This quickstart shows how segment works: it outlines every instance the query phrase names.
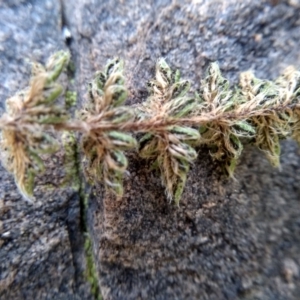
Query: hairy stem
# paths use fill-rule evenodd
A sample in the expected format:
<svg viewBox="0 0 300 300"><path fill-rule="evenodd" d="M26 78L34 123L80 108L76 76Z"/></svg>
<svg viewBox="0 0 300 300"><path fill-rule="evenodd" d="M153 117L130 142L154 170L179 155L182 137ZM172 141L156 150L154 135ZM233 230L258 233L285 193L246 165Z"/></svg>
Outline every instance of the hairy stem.
<svg viewBox="0 0 300 300"><path fill-rule="evenodd" d="M222 124L230 123L232 121L246 120L250 118L257 117L268 116L279 111L283 113L287 110L300 109L300 104L290 104L288 105L279 105L271 107L253 110L254 111L244 110L241 108L239 112L234 111L226 112L219 112L215 114L208 112L198 116L192 116L188 118L171 118L155 117L144 120L139 120L123 123L119 123L115 124L111 123L98 123L75 120L68 121L54 126L56 130L68 130L83 133L88 133L92 131L108 131L115 130L135 132L147 132L164 130L165 127L176 125L183 126L192 126L196 127L209 124L215 122ZM15 125L16 121L13 120L4 122L3 128L10 125ZM0 118L0 129L2 125Z"/></svg>

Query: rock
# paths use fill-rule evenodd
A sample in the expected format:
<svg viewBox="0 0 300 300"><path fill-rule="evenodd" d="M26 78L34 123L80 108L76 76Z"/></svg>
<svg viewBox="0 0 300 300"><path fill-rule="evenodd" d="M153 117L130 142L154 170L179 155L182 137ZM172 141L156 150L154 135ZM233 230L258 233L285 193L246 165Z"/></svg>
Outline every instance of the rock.
<svg viewBox="0 0 300 300"><path fill-rule="evenodd" d="M158 173L149 170L150 163L137 157L134 152L130 153L130 174L125 181L125 195L119 202L105 194L102 186L96 185L89 196L87 223L92 240L100 286L104 299L296 299L300 293L299 275L300 225L299 149L293 141L284 141L282 145L281 171L272 168L260 151L247 147L236 170L236 182L227 178L218 163L212 160L206 148L199 149L199 155L191 170L179 208L167 201ZM29 3L15 0L0 5L1 100L27 85L29 74L24 58L44 61L52 51L66 48L61 31L62 27L69 29L67 41L75 63L75 81L81 103L86 100L86 85L96 70L102 69L108 59L119 55L125 60L127 83L130 93L127 103L131 105L144 101L147 96L146 83L153 75L157 59L162 56L174 68L179 68L183 77L192 81L193 90L198 88L208 64L217 59L224 75L236 84L240 71L253 69L259 77L274 79L289 63L300 69L300 38L299 7L295 1L171 1L167 0L138 2L130 0L93 1L89 0L62 1L62 9L56 1L33 1ZM29 205L23 201L15 188L13 177L0 168L0 233L0 295L1 299L92 299L90 287L83 274L87 266L83 249L84 237L80 222L80 196L72 187L49 189L47 183L59 186L63 175L57 166L62 164L62 152L48 160L48 173L40 178L36 188L37 204Z"/></svg>
<svg viewBox="0 0 300 300"><path fill-rule="evenodd" d="M299 150L293 141L283 142L282 171L273 169L259 151L249 147L243 155L236 174L237 181L228 180L224 175L218 163L211 160L207 149L199 149L199 157L192 168L179 209L167 201L157 173L149 171L150 163L131 154L130 175L125 181L125 195L120 202L104 195L102 187L96 187L90 201L89 222L94 242L101 289L105 299L296 299L300 289L300 285L282 290L277 278L282 276L281 263L287 257L294 259L299 264L300 241L299 236L300 213L299 206ZM66 21L73 36L71 48L76 60L76 77L80 97L84 102L86 98L86 85L95 71L103 68L108 58L119 56L125 60L127 84L130 91L129 104L141 103L147 96L146 83L154 74L155 63L159 57L164 57L173 68L179 68L183 77L191 80L194 88L198 88L207 66L212 61L217 60L224 74L236 83L240 72L251 69L261 78L275 79L289 63L300 67L299 45L300 37L299 9L287 1L220 1L145 1L139 5L134 1L111 1L105 2L85 0L76 2L64 1Z"/></svg>
<svg viewBox="0 0 300 300"><path fill-rule="evenodd" d="M62 171L58 166L63 164L63 153L61 152L48 158L47 163L47 173L39 178L35 193L38 201L34 204L30 204L24 201L17 190L12 176L1 166L0 173L0 299L92 299L89 285L84 277L85 267L84 241L80 221L80 199L78 193L70 187L57 188L62 181ZM61 7L58 1L48 1L6 1L0 4L0 61L1 66L0 81L1 112L2 114L5 99L27 86L30 74L30 61L36 61L45 62L49 55L60 49L66 49L61 33L62 22L61 15ZM63 84L67 86L67 79L64 75Z"/></svg>

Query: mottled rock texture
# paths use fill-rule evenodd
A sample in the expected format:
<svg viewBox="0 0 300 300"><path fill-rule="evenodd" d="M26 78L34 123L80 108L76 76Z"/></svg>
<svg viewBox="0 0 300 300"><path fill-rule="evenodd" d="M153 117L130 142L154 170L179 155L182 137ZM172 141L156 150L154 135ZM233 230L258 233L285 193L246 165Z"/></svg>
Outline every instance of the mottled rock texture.
<svg viewBox="0 0 300 300"><path fill-rule="evenodd" d="M160 183L159 175L149 169L150 164L132 155L130 163L130 174L125 183L126 194L119 203L103 195L101 188L95 188L95 195L90 202L90 225L94 239L102 292L107 299L296 299L300 292L299 276L296 271L287 279L286 261L291 261L295 266L299 266L300 226L299 150L293 142L285 142L283 146L282 171L274 170L259 151L252 148L247 149L237 170L236 182L226 179L217 163L212 162L206 149L199 149L199 157L193 166L179 209L167 201ZM102 67L109 57L120 56L126 60L127 83L130 90L129 104L142 102L146 95L145 82L153 76L155 61L162 56L175 68L180 68L183 76L191 80L197 88L209 62L217 60L223 72L236 83L240 71L254 69L259 77L274 78L289 64L300 66L299 44L300 39L299 4L292 2L273 3L266 1L142 1L111 1L103 3L88 1L81 1L75 4L66 2L66 16L74 38L72 49L76 54L77 78L82 102L85 98L85 83L94 71Z"/></svg>
<svg viewBox="0 0 300 300"><path fill-rule="evenodd" d="M30 204L24 201L17 190L13 177L0 165L0 299L92 299L89 286L84 277L85 262L84 247L84 239L81 234L79 194L70 187L60 188L63 178L62 170L58 166L63 164L63 152L47 158L47 172L37 180L37 186L35 194L38 203ZM59 1L0 1L0 87L1 109L2 114L5 99L27 86L30 74L30 61L36 61L45 62L49 55L58 50L66 48L61 31L62 26L61 7ZM62 85L67 86L67 76L62 76Z"/></svg>
<svg viewBox="0 0 300 300"><path fill-rule="evenodd" d="M150 163L137 157L136 153L130 153L130 174L125 181L125 195L120 202L105 195L101 186L96 186L90 194L87 220L92 239L100 286L105 299L300 299L300 150L294 142L285 140L282 144L282 171L272 168L261 152L251 147L246 148L236 172L236 181L227 179L218 163L211 160L207 149L199 147L199 155L191 170L179 209L167 201L157 172L149 170ZM66 48L61 35L62 21L69 27L73 38L68 43L75 62L75 80L81 104L86 99L86 84L92 77L94 71L102 68L108 58L119 56L125 60L127 83L130 93L127 104L141 103L147 96L145 82L153 76L156 60L162 55L173 68L180 68L183 77L191 80L196 89L210 61L218 61L223 72L236 84L240 71L253 69L259 77L274 79L290 63L300 69L300 1L223 0L205 1L146 1L120 0L108 1L82 0L58 2L54 1L9 1L0 5L0 55L1 59L0 94L2 99L24 86L29 77L24 58L42 60L56 49ZM70 188L49 190L44 188L48 183L59 182L61 173L50 160L50 171L40 179L36 191L38 204L30 205L22 201L14 186L13 178L1 169L0 197L1 205L0 291L1 299L91 299L89 288L82 277L85 261L82 249L83 238L80 226L79 196ZM51 158L59 166L61 156Z"/></svg>

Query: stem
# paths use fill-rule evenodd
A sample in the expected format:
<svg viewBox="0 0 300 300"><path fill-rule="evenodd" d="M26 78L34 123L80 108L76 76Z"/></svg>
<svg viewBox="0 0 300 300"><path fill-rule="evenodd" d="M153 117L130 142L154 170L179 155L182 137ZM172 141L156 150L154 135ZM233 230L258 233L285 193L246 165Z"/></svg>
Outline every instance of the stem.
<svg viewBox="0 0 300 300"><path fill-rule="evenodd" d="M247 110L243 110L241 105L238 114L236 111L224 112L218 112L217 114L213 114L210 112L206 112L199 116L192 116L189 118L166 118L162 117L160 118L156 116L150 119L116 124L108 123L97 123L85 121L74 120L56 125L55 124L55 129L60 130L69 130L84 133L88 133L91 131L108 131L115 130L137 132L147 132L165 130L166 127L175 125L184 126L199 126L214 122L223 123L229 123L241 120L244 120L255 117L272 115L275 112L283 112L288 109L292 110L299 107L294 103L293 105L278 105L274 107L263 108L251 111Z"/></svg>

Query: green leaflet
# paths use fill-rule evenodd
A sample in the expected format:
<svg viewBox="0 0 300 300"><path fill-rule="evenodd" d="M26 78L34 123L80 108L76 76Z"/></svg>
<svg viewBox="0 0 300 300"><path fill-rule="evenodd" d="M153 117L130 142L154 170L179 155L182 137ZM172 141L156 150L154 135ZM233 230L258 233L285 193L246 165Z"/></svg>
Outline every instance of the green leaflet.
<svg viewBox="0 0 300 300"><path fill-rule="evenodd" d="M70 53L65 51L60 51L55 53L55 54L51 56L46 66L47 74L47 83L51 83L57 80L59 76L68 63L70 59Z"/></svg>
<svg viewBox="0 0 300 300"><path fill-rule="evenodd" d="M200 135L198 131L189 127L183 126L174 125L167 128L168 132L170 133L169 135L171 138L174 137L179 140L191 142L196 142L200 139Z"/></svg>
<svg viewBox="0 0 300 300"><path fill-rule="evenodd" d="M239 138L236 136L232 134L230 134L229 137L229 142L230 143L226 144L226 149L227 147L228 152L232 154L234 158L238 158L241 154L243 149L243 146Z"/></svg>
<svg viewBox="0 0 300 300"><path fill-rule="evenodd" d="M33 194L34 184L35 174L36 174L32 168L28 167L27 166L22 182L18 181L16 181L17 186L25 200L31 202L34 197ZM15 174L16 177L19 175Z"/></svg>
<svg viewBox="0 0 300 300"><path fill-rule="evenodd" d="M97 89L99 90L103 90L106 82L107 78L106 74L102 72L97 72L95 75L94 83Z"/></svg>
<svg viewBox="0 0 300 300"><path fill-rule="evenodd" d="M106 118L107 122L112 122L110 123L116 124L123 123L127 121L132 120L134 119L134 115L133 111L128 109L127 107L121 107L123 106L112 109L106 114Z"/></svg>
<svg viewBox="0 0 300 300"><path fill-rule="evenodd" d="M122 74L123 70L123 61L118 58L115 58L111 60L106 64L104 73L106 77L107 78L108 78L114 73L121 72Z"/></svg>
<svg viewBox="0 0 300 300"><path fill-rule="evenodd" d="M189 165L187 164L186 163L187 167L185 170L185 172L181 172L178 174L175 191L174 194L174 200L176 205L179 206L180 201L185 185L187 177L187 174L189 169Z"/></svg>
<svg viewBox="0 0 300 300"><path fill-rule="evenodd" d="M55 152L59 149L59 145L56 139L45 133L35 132L33 131L28 137L28 141L29 147L28 149L40 154L50 154Z"/></svg>
<svg viewBox="0 0 300 300"><path fill-rule="evenodd" d="M172 116L178 118L184 117L185 116L192 112L195 107L196 107L196 103L195 99L191 98L187 99L185 97L183 98L177 98L171 101L170 102L168 106L168 111L171 117Z"/></svg>
<svg viewBox="0 0 300 300"><path fill-rule="evenodd" d="M113 86L109 86L106 90L107 94L108 94L107 99L108 104L113 106L114 107L120 106L126 100L127 96L127 91L125 87L124 86L116 85L111 85Z"/></svg>
<svg viewBox="0 0 300 300"><path fill-rule="evenodd" d="M107 165L110 170L113 170L118 171L123 173L126 169L128 165L128 162L126 157L123 152L124 151L116 150L111 150L107 152L105 159Z"/></svg>
<svg viewBox="0 0 300 300"><path fill-rule="evenodd" d="M33 163L32 167L34 171L33 171L36 175L36 173L40 173L44 172L45 169L43 161L38 154L33 151L30 151L29 149L28 154L29 152L29 157L34 164Z"/></svg>
<svg viewBox="0 0 300 300"><path fill-rule="evenodd" d="M275 167L279 167L280 165L280 155L281 149L279 141L278 135L275 134L265 129L260 138L256 143L257 145L266 155L271 164Z"/></svg>
<svg viewBox="0 0 300 300"><path fill-rule="evenodd" d="M61 110L57 107L53 107L53 108L52 112L46 113L40 113L33 121L33 122L41 124L53 124L53 125L62 123L68 120L69 118L69 116L63 111L58 111Z"/></svg>
<svg viewBox="0 0 300 300"><path fill-rule="evenodd" d="M177 176L177 181L175 185L174 198L175 204L178 206L183 192L187 177L187 173L188 173L190 167L189 165L189 161L188 161L184 159L177 159L176 162L174 169L174 172Z"/></svg>
<svg viewBox="0 0 300 300"><path fill-rule="evenodd" d="M183 143L173 144L171 143L168 149L169 153L174 157L181 160L186 160L184 161L190 162L196 159L197 155L197 153L194 148L193 148L187 144Z"/></svg>
<svg viewBox="0 0 300 300"><path fill-rule="evenodd" d="M237 159L234 158L229 160L228 161L225 165L225 167L229 177L233 178L234 177L233 175L237 165Z"/></svg>
<svg viewBox="0 0 300 300"><path fill-rule="evenodd" d="M157 68L161 74L160 76L163 76L168 83L172 83L172 71L169 66L164 59L160 58L158 61L157 66ZM178 74L176 78L177 80L178 76Z"/></svg>
<svg viewBox="0 0 300 300"><path fill-rule="evenodd" d="M147 133L149 134L145 134L139 141L139 155L143 158L152 158L156 157L159 152L159 143L158 139L154 137L151 133Z"/></svg>
<svg viewBox="0 0 300 300"><path fill-rule="evenodd" d="M238 136L241 136L250 137L254 136L256 132L255 128L246 121L238 121L231 127L234 129L234 133Z"/></svg>
<svg viewBox="0 0 300 300"><path fill-rule="evenodd" d="M174 83L171 90L172 97L173 99L176 98L185 96L188 91L189 91L190 87L190 82L188 81L178 81Z"/></svg>
<svg viewBox="0 0 300 300"><path fill-rule="evenodd" d="M33 103L32 107L33 106L35 106L43 104L45 105L49 105L55 101L61 94L63 90L62 86L58 84L54 83L48 88L45 88L45 89L43 93L43 97L40 98L37 102Z"/></svg>
<svg viewBox="0 0 300 300"><path fill-rule="evenodd" d="M136 140L130 135L117 131L110 131L106 134L110 141L114 146L117 146L117 148L125 150L133 148L135 148L137 144Z"/></svg>
<svg viewBox="0 0 300 300"><path fill-rule="evenodd" d="M205 104L205 101L200 92L196 91L195 94L195 101L196 99L198 106L199 104L199 108L200 107L204 106L202 105Z"/></svg>
<svg viewBox="0 0 300 300"><path fill-rule="evenodd" d="M30 202L34 199L33 195L34 185L34 181L37 174L41 174L45 169L44 164L42 160L39 156L39 155L29 149L27 149L28 156L30 160L30 162L27 166L24 174L22 180L19 180L19 174L15 174L16 182L17 185L21 193L26 200Z"/></svg>
<svg viewBox="0 0 300 300"><path fill-rule="evenodd" d="M180 80L181 74L180 76L180 72L181 71L177 70L171 75L173 75L172 78L174 83L178 83Z"/></svg>

